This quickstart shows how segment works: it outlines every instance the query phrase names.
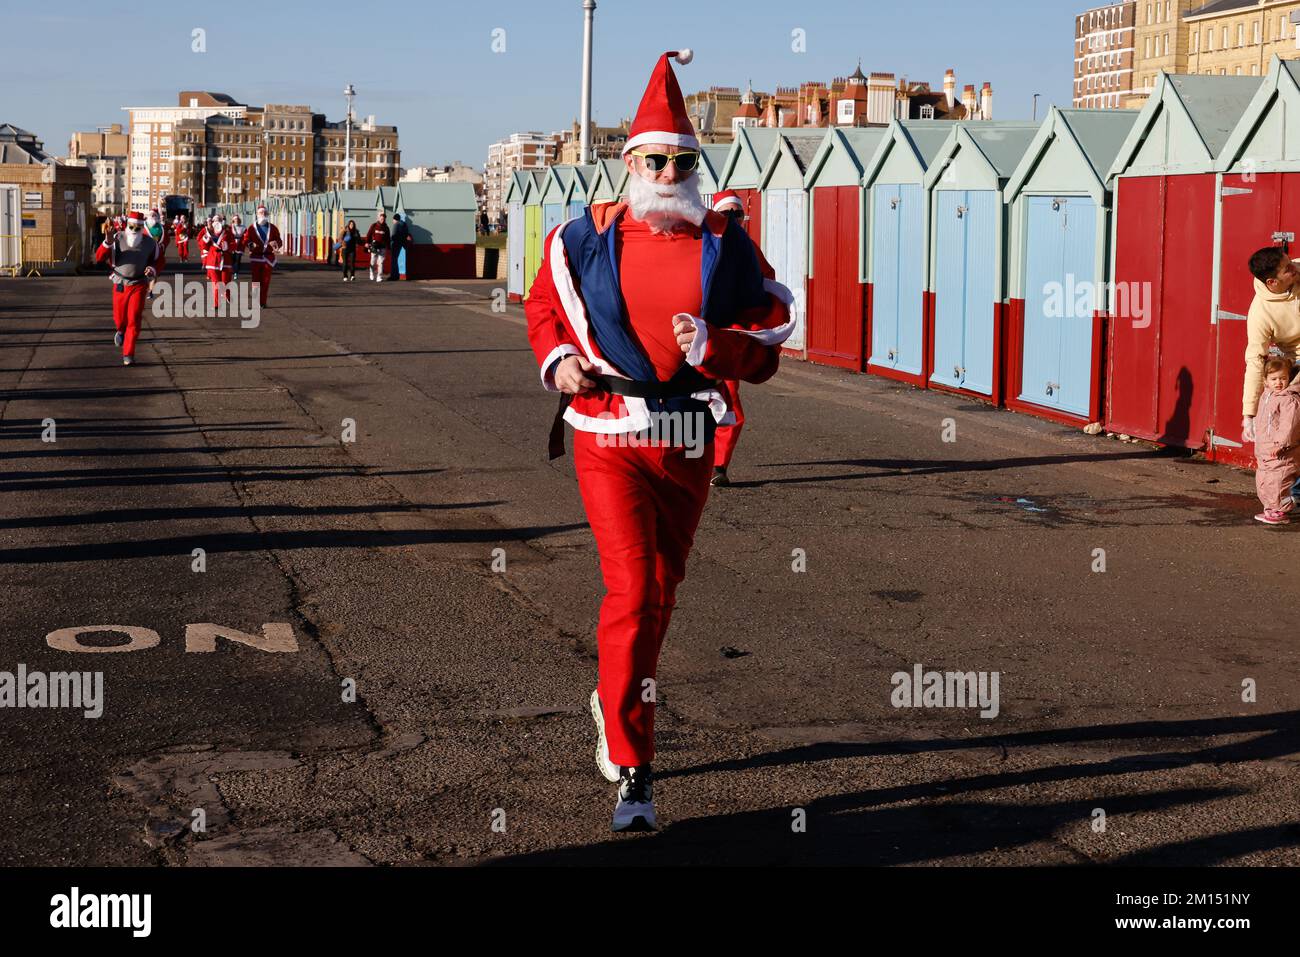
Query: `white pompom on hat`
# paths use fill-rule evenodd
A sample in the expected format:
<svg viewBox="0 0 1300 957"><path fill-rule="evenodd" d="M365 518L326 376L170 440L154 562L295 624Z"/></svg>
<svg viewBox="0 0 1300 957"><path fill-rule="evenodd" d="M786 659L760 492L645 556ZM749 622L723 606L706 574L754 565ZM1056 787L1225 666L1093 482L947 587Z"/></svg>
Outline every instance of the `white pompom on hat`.
<svg viewBox="0 0 1300 957"><path fill-rule="evenodd" d="M645 143L655 143L699 150L700 144L686 109L684 99L670 63L670 57L683 65L693 61L693 51L685 48L679 51L668 51L659 58L644 94L629 132L629 138L623 149L624 154Z"/></svg>

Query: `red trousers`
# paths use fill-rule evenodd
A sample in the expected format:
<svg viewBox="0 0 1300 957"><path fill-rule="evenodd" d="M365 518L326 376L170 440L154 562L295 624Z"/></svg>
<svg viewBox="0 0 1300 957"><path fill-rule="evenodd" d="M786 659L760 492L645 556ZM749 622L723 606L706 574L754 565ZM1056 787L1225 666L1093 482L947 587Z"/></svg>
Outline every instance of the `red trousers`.
<svg viewBox="0 0 1300 957"><path fill-rule="evenodd" d="M176 245L179 257L183 261L188 261L189 242L187 238L178 238L176 241Z"/></svg>
<svg viewBox="0 0 1300 957"><path fill-rule="evenodd" d="M709 491L713 454L706 445L701 456L688 458L684 447L602 447L598 435L579 431L574 434L575 467L587 517L596 540L605 588L597 629L599 689L611 761L621 766L639 766L654 759L654 694L646 679L656 678L658 658L675 603L676 589L685 576L687 558ZM604 437L607 444L620 437Z"/></svg>
<svg viewBox="0 0 1300 957"><path fill-rule="evenodd" d="M736 421L734 425L718 427L716 431L714 463L715 467L728 468L745 422L738 381L722 381L721 386L729 408L735 413Z"/></svg>
<svg viewBox="0 0 1300 957"><path fill-rule="evenodd" d="M219 269L212 267L206 268L209 285L212 291L212 304L214 308L218 306L223 295L228 302L231 295L230 284L232 280L232 269L228 267Z"/></svg>
<svg viewBox="0 0 1300 957"><path fill-rule="evenodd" d="M123 333L122 353L124 357L134 356L135 344L140 330L142 315L148 291L148 283L142 283L137 285L127 285L119 292L116 285L113 286L113 317L115 326L118 332Z"/></svg>
<svg viewBox="0 0 1300 957"><path fill-rule="evenodd" d="M260 305L264 308L267 304L267 300L273 268L268 263L255 261L250 261L251 281L256 284L260 284Z"/></svg>

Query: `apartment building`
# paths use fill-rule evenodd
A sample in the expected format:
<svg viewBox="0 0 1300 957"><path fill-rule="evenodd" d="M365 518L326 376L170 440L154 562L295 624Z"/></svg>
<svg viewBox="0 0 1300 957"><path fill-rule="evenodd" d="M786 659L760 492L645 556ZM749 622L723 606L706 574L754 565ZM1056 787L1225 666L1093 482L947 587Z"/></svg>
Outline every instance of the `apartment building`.
<svg viewBox="0 0 1300 957"><path fill-rule="evenodd" d="M1258 0L1219 0L1192 8L1183 18L1190 37L1185 72L1210 75L1263 75L1272 56L1291 58L1300 56L1300 36L1297 32L1297 21L1300 17L1300 1L1270 2Z"/></svg>
<svg viewBox="0 0 1300 957"><path fill-rule="evenodd" d="M1138 3L1129 1L1121 3L1113 3L1086 11L1076 18L1073 106L1077 108L1121 108L1133 91L1134 59Z"/></svg>
<svg viewBox="0 0 1300 957"><path fill-rule="evenodd" d="M401 158L397 127L377 124L373 115L351 123L350 135L347 121L331 122L305 104L271 104L259 107L238 104L225 94L182 92L181 107L168 109L132 108L130 205L142 209L160 207L164 195L178 195L189 199L192 206L240 202L258 198L344 188L350 138L351 175L349 185L355 189L396 185Z"/></svg>
<svg viewBox="0 0 1300 957"><path fill-rule="evenodd" d="M562 135L531 131L516 133L489 146L484 175L484 185L486 208L489 219L496 222L502 209L511 174L516 170L541 170L557 161Z"/></svg>

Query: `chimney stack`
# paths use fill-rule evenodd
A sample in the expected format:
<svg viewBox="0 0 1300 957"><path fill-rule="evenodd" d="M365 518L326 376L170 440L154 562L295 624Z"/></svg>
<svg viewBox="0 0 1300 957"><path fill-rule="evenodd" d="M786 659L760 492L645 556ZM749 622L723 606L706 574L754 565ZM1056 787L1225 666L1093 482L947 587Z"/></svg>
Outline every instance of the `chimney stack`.
<svg viewBox="0 0 1300 957"><path fill-rule="evenodd" d="M993 94L990 82L985 82L983 86L981 98L981 118L984 120L992 120Z"/></svg>
<svg viewBox="0 0 1300 957"><path fill-rule="evenodd" d="M965 109L967 119L974 119L977 107L977 101L975 87L972 83L971 85L964 85L963 98L963 105Z"/></svg>
<svg viewBox="0 0 1300 957"><path fill-rule="evenodd" d="M946 71L943 88L949 112L954 108L956 100L956 86L955 71L950 68Z"/></svg>

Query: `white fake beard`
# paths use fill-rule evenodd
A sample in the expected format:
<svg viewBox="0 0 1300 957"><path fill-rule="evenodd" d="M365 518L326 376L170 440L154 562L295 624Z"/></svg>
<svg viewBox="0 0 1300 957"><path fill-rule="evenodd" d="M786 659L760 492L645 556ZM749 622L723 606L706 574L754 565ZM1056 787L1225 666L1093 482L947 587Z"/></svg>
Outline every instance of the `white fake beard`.
<svg viewBox="0 0 1300 957"><path fill-rule="evenodd" d="M699 192L698 175L693 172L688 178L673 184L654 183L633 172L628 179L627 201L633 218L646 223L653 232L673 232L687 223L697 226L704 220L707 210Z"/></svg>
<svg viewBox="0 0 1300 957"><path fill-rule="evenodd" d="M127 248L136 248L142 244L144 236L144 230L134 231L127 229L125 232L125 240Z"/></svg>

